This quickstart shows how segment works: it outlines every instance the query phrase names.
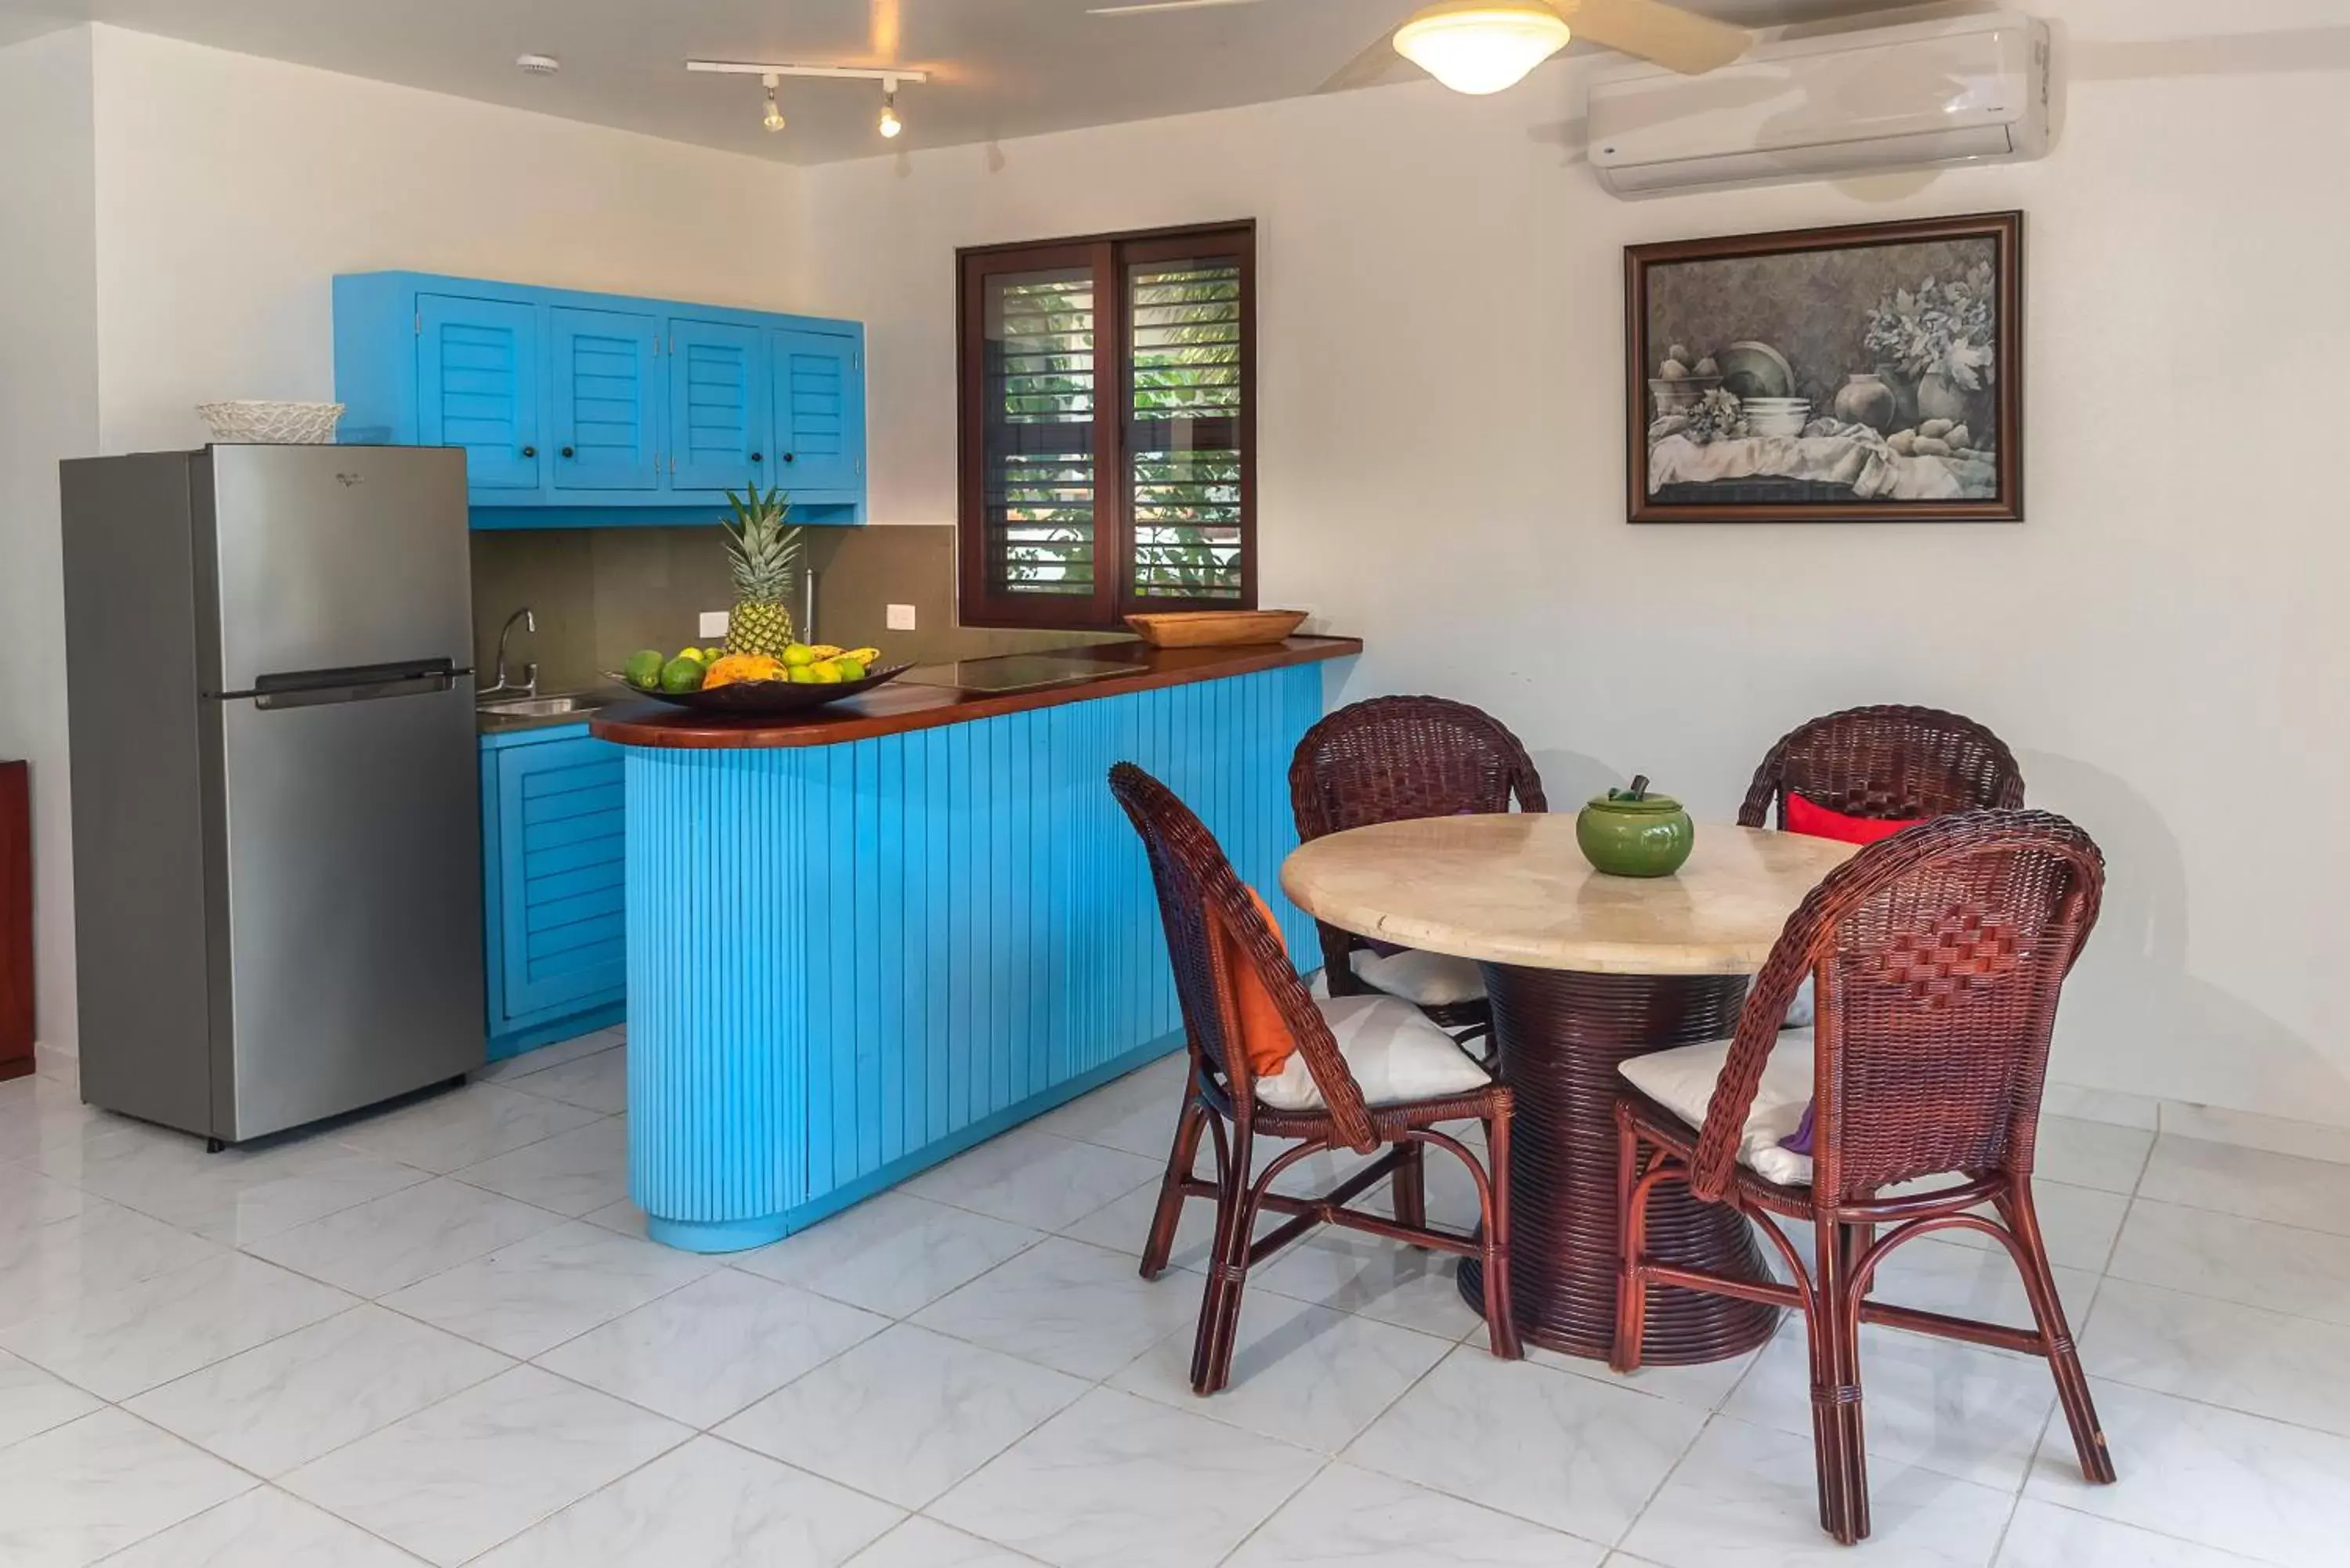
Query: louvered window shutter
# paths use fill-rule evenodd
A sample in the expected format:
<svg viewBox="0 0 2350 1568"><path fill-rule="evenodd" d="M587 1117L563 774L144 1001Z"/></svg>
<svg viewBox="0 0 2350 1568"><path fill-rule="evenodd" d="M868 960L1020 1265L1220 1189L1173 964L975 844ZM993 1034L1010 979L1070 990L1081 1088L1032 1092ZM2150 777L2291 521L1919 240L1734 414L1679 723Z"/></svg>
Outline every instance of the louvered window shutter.
<svg viewBox="0 0 2350 1568"><path fill-rule="evenodd" d="M962 618L967 624L1113 628L1128 610L1253 606L1252 341L1253 229L1246 226L967 252L962 256Z"/></svg>

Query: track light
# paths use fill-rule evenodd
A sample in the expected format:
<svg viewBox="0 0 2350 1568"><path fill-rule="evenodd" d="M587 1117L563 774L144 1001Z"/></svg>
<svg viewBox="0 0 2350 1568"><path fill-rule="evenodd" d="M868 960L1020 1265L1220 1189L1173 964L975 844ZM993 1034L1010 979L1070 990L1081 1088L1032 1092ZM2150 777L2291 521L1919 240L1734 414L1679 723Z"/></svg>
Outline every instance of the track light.
<svg viewBox="0 0 2350 1568"><path fill-rule="evenodd" d="M869 81L878 83L883 90L883 103L876 128L885 140L901 135L904 124L895 107L896 93L902 85L923 85L931 73L920 67L844 66L815 64L691 59L684 63L689 72L759 77L764 88L764 110L761 123L771 132L784 130L786 121L778 101L779 84L783 78Z"/></svg>

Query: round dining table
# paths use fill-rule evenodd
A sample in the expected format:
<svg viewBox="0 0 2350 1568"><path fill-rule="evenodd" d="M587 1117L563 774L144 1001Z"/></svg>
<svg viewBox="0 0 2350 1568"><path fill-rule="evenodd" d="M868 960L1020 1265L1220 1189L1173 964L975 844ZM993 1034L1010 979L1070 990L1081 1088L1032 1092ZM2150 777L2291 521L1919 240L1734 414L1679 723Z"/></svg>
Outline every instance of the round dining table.
<svg viewBox="0 0 2350 1568"><path fill-rule="evenodd" d="M1838 841L1733 826L1700 824L1690 858L1674 876L1638 879L1597 873L1578 850L1573 816L1538 813L1443 817L1388 823L1336 833L1304 845L1285 860L1280 879L1287 897L1322 922L1387 943L1478 961L1492 1003L1498 1076L1514 1091L1509 1178L1513 1306L1523 1338L1561 1353L1606 1359L1612 1346L1620 1247L1617 1206L1618 1139L1613 1116L1622 1061L1655 1051L1727 1037L1733 1031L1748 984L1804 895L1856 849ZM1650 1364L1696 1364L1739 1355L1770 1337L1778 1309L1763 1303L1659 1286L1648 1308L1643 1358ZM1700 1204L1677 1184L1658 1191L1649 1210L1648 1243L1658 1259L1749 1279L1768 1279L1762 1250L1747 1221L1730 1206ZM1461 1292L1482 1313L1482 1269L1466 1259L1458 1276Z"/></svg>

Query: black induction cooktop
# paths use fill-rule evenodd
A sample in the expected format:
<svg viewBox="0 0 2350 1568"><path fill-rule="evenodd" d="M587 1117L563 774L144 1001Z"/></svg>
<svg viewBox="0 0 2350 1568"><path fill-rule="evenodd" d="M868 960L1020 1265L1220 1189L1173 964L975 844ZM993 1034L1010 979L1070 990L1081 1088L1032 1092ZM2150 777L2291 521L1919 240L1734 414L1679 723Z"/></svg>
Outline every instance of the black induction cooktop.
<svg viewBox="0 0 2350 1568"><path fill-rule="evenodd" d="M1017 654L916 667L900 678L901 683L931 685L980 694L1009 693L1143 674L1143 667L1134 663L1056 654Z"/></svg>

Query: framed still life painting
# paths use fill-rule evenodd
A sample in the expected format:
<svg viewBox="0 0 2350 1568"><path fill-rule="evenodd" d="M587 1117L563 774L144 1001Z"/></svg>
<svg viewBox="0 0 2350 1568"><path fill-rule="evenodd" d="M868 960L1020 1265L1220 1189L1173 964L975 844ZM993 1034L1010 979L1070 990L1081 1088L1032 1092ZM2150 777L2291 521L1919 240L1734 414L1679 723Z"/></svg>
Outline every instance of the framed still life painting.
<svg viewBox="0 0 2350 1568"><path fill-rule="evenodd" d="M2014 522L2022 520L2022 213L2003 213L1648 244L1627 248L1629 521L1636 523L1885 522Z"/></svg>

